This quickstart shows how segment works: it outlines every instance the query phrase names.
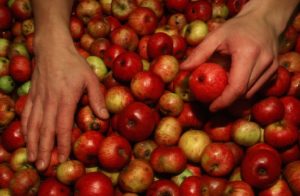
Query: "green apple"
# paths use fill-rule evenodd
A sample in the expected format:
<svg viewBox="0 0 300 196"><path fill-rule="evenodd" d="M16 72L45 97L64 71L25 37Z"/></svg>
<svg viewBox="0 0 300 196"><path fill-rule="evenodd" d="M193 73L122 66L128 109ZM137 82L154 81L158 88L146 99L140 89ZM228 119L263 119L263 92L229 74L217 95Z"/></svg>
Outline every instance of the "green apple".
<svg viewBox="0 0 300 196"><path fill-rule="evenodd" d="M100 57L94 56L90 56L86 59L88 63L89 64L93 71L96 75L98 77L99 81L102 81L106 76L108 72L107 68L104 62Z"/></svg>
<svg viewBox="0 0 300 196"><path fill-rule="evenodd" d="M1 76L0 79L0 91L1 91L7 94L11 93L15 88L16 84L12 77L8 75L4 76Z"/></svg>

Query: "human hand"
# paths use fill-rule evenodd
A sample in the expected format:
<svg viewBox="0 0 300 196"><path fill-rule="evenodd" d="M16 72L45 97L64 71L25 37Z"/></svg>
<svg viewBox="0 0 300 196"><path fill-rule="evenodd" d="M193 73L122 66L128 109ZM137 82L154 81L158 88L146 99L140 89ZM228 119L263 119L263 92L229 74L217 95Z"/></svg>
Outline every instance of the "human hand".
<svg viewBox="0 0 300 196"><path fill-rule="evenodd" d="M186 61L181 64L182 69L192 70L202 63L203 63L216 51L225 54L231 55L231 65L228 77L228 84L221 95L211 103L210 108L211 111L215 111L227 107L237 99L242 96L249 98L255 94L259 89L276 71L278 67L277 58L277 42L279 34L271 23L266 20L259 15L252 12L247 12L238 15L235 17L229 20L216 30L208 34L206 38L196 47L186 60Z"/></svg>
<svg viewBox="0 0 300 196"><path fill-rule="evenodd" d="M61 162L67 159L70 153L71 137L71 130L73 126L74 115L78 101L85 90L87 90L91 107L96 115L100 118L104 119L108 118L108 113L105 108L103 96L99 90L99 82L96 76L85 60L77 52L74 46L71 44L66 45L62 43L52 43L50 49L43 44L36 50L35 59L36 66L32 78L32 84L24 110L22 114L22 129L27 141L27 145L29 161L33 162L36 161L36 165L39 170L43 170L48 166L52 148L54 147L56 136L57 145L59 156L59 161Z"/></svg>

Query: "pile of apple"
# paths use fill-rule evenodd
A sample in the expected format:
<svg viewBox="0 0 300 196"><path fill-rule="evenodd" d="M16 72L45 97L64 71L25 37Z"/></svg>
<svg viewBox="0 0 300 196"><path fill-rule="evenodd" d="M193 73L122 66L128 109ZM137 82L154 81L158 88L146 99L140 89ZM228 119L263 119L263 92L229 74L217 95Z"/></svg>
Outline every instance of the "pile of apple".
<svg viewBox="0 0 300 196"><path fill-rule="evenodd" d="M258 195L279 196L300 195L300 63L300 12L296 13L279 40L279 66L276 76L270 79L252 99L239 99L229 107L214 113L208 111L208 104L221 94L227 83L227 74L230 67L230 57L215 53L206 63L199 65L196 70L186 71L180 70L180 65L209 32L213 31L239 12L248 0L75 0L70 21L70 31L78 52L88 63L100 81L99 90L103 92L110 117L107 121L97 118L89 105L87 94L83 95L74 114L74 127L72 131L72 153L67 161L59 164L57 149L53 149L49 166L45 171L39 171L27 159L26 144L20 128L20 119L30 86L31 77L34 67L34 54L33 49L34 27L33 15L30 0L0 0L0 158L0 195L28 196L33 195L50 196L79 195L83 196L140 195L155 196L238 195L245 196Z"/></svg>

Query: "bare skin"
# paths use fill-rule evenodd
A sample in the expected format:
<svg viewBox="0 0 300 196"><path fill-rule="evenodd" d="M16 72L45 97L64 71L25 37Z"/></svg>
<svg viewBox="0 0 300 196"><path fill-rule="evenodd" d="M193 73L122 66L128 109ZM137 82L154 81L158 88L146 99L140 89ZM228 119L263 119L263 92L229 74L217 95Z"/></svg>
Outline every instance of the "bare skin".
<svg viewBox="0 0 300 196"><path fill-rule="evenodd" d="M181 68L189 70L195 69L198 65L204 62L216 51L226 54L231 55L232 61L231 68L228 77L228 84L221 96L212 102L210 106L210 111L216 111L228 106L241 96L248 98L252 97L259 89L276 71L278 67L277 56L278 49L277 46L277 41L280 34L283 31L288 20L299 0L285 1L267 0L265 1L253 0L248 2L237 16L229 20L218 29L207 36L204 41L197 46L184 63L181 64Z"/></svg>
<svg viewBox="0 0 300 196"><path fill-rule="evenodd" d="M36 25L34 45L36 65L32 79L32 85L22 117L22 130L26 138L29 160L36 163L37 169L42 170L48 166L51 152L56 137L60 162L66 161L70 153L70 143L71 131L74 121L74 113L78 102L83 92L87 89L91 106L94 112L99 118L106 119L110 116L105 108L103 96L98 89L99 81L86 62L76 51L69 30L69 20L73 0L54 0L50 1L32 0ZM228 21L220 28L209 35L195 50L181 67L183 69L193 69L206 60L215 50L232 55L233 62L229 75L229 84L222 95L211 104L210 109L214 111L228 106L236 99L241 96L251 97L276 70L278 66L276 59L277 53L277 37L283 31L287 21L299 0L280 1L276 0L251 0L236 17Z"/></svg>

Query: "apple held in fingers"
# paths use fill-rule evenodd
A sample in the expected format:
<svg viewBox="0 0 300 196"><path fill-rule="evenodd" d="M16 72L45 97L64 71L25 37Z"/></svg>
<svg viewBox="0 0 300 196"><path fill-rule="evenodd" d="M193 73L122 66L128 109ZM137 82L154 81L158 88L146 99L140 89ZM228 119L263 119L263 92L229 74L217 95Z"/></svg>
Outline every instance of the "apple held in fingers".
<svg viewBox="0 0 300 196"><path fill-rule="evenodd" d="M197 68L193 71L189 78L189 87L192 93L199 102L205 103L209 103L211 102L221 95L227 84L228 83L227 74L226 70L221 66L217 64L211 63L203 63Z"/></svg>

